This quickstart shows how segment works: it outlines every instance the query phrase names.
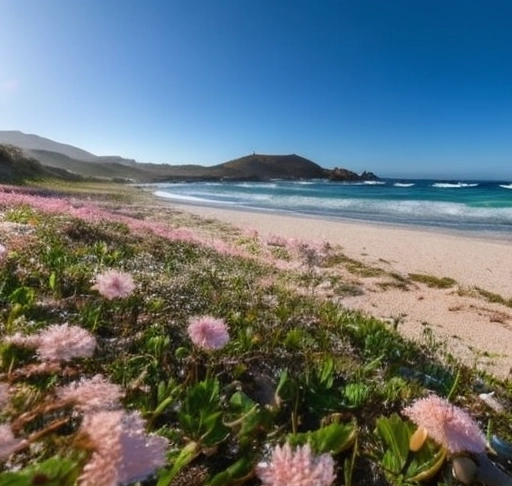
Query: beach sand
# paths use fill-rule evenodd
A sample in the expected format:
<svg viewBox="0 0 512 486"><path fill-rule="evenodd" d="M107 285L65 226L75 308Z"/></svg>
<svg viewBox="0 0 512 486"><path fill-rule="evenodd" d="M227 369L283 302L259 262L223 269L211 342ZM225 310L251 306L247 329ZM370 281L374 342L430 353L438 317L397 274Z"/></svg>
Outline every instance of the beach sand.
<svg viewBox="0 0 512 486"><path fill-rule="evenodd" d="M275 236L300 239L309 242L328 242L341 247L343 254L366 265L383 270L384 275L377 278L348 275L362 290L360 294L336 297L343 306L397 324L400 332L410 339L436 343L467 364L476 366L501 378L509 378L512 365L512 308L502 303L490 302L492 295L498 295L507 300L512 299L512 241L406 227L315 218L311 217L180 204L168 201L179 210L206 218L212 218L245 230L257 231L262 237ZM408 277L410 274L423 274L440 278L449 277L457 282L448 288L430 287L423 283L409 281L407 290L396 285L389 285L389 275ZM489 293L486 299L482 291Z"/></svg>

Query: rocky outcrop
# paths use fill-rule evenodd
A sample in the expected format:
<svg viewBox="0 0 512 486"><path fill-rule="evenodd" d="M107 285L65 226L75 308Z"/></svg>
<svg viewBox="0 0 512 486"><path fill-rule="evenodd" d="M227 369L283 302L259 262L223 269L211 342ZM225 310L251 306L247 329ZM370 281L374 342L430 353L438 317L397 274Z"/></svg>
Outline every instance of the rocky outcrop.
<svg viewBox="0 0 512 486"><path fill-rule="evenodd" d="M364 171L361 175L349 170L337 167L333 169L326 169L326 176L329 180L333 181L348 182L352 182L374 180L380 179L373 173L368 171Z"/></svg>

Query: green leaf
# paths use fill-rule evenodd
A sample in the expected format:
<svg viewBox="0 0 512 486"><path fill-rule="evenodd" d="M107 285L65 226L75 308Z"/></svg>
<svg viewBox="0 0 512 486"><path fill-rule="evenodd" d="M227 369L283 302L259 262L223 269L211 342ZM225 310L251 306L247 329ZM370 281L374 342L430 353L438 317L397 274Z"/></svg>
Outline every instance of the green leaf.
<svg viewBox="0 0 512 486"><path fill-rule="evenodd" d="M32 304L35 300L35 293L34 289L23 286L20 286L13 291L9 296L8 299L11 303L15 304L19 304L22 306L28 306Z"/></svg>
<svg viewBox="0 0 512 486"><path fill-rule="evenodd" d="M428 481L437 473L445 462L447 453L445 448L440 448L432 441L427 439L422 447L417 452L412 452L409 448L410 438L416 429L416 426L410 422L403 421L398 415L394 414L389 418L382 417L377 420L377 425L376 432L383 444L384 448L383 455L381 463L385 470L394 475L402 477L404 480L412 482Z"/></svg>
<svg viewBox="0 0 512 486"><path fill-rule="evenodd" d="M16 473L10 472L0 474L0 486L33 486L32 477L25 475L21 471Z"/></svg>
<svg viewBox="0 0 512 486"><path fill-rule="evenodd" d="M50 290L55 291L56 287L56 274L54 270L50 275L49 278L49 286Z"/></svg>
<svg viewBox="0 0 512 486"><path fill-rule="evenodd" d="M200 439L203 444L208 447L215 445L221 442L226 439L230 432L229 428L225 426L222 420L222 412L220 411L209 415L203 420L203 425L206 430Z"/></svg>
<svg viewBox="0 0 512 486"><path fill-rule="evenodd" d="M230 399L229 403L230 407L229 409L230 413L228 417L229 422L224 422L225 425L231 429L236 428L236 434L238 442L242 447L256 440L258 436L263 434L272 427L274 415L277 411L259 405L242 392L235 392Z"/></svg>
<svg viewBox="0 0 512 486"><path fill-rule="evenodd" d="M163 469L159 471L157 486L166 486L170 485L173 480L180 471L186 466L196 457L199 452L199 447L198 443L194 442L189 442L180 452L173 465L171 469Z"/></svg>
<svg viewBox="0 0 512 486"><path fill-rule="evenodd" d="M299 349L303 343L306 338L306 333L301 329L291 329L286 335L284 341L284 346L289 349Z"/></svg>
<svg viewBox="0 0 512 486"><path fill-rule="evenodd" d="M364 383L359 382L357 383L351 383L347 384L343 392L345 400L344 405L348 408L357 408L362 406L367 400L371 393L370 387Z"/></svg>
<svg viewBox="0 0 512 486"><path fill-rule="evenodd" d="M324 361L319 376L320 382L325 384L329 387L332 387L333 383L334 360L329 355Z"/></svg>
<svg viewBox="0 0 512 486"><path fill-rule="evenodd" d="M53 457L40 464L35 464L17 472L13 472L5 473L0 475L0 486L32 486L35 484L40 484L46 486L68 486L75 483L79 473L78 463L70 458L57 457Z"/></svg>
<svg viewBox="0 0 512 486"><path fill-rule="evenodd" d="M378 419L376 423L377 427L377 433L383 441L386 448L382 462L383 467L387 470L395 474L400 474L406 463L409 452L409 441L411 434L408 426L397 414L393 414L390 418L382 417Z"/></svg>
<svg viewBox="0 0 512 486"><path fill-rule="evenodd" d="M190 351L188 348L184 347L179 347L175 350L174 354L177 359L184 359L190 355Z"/></svg>
<svg viewBox="0 0 512 486"><path fill-rule="evenodd" d="M281 393L286 385L288 381L288 371L285 369L280 373L279 382L276 388L276 389L275 393L276 397L281 397Z"/></svg>
<svg viewBox="0 0 512 486"><path fill-rule="evenodd" d="M188 390L178 415L181 424L186 435L194 440L199 441L206 445L211 446L224 440L229 433L229 428L223 424L222 413L223 413L220 401L220 386L218 380L214 378L210 378L195 384Z"/></svg>
<svg viewBox="0 0 512 486"><path fill-rule="evenodd" d="M427 448L423 448L422 450L418 451L410 466L406 472L406 476L410 481L425 482L430 480L442 467L447 457L447 451L445 448L441 448L435 455L432 455L432 451ZM423 450L424 457L418 457L418 452L420 455ZM428 458L425 453L428 449Z"/></svg>
<svg viewBox="0 0 512 486"><path fill-rule="evenodd" d="M223 471L217 474L212 478L206 482L206 486L227 486L240 481L247 476L251 474L254 467L253 460L245 457L242 457Z"/></svg>
<svg viewBox="0 0 512 486"><path fill-rule="evenodd" d="M355 422L345 424L339 423L334 423L314 431L309 431L305 433L301 433L291 434L287 437L287 441L293 446L302 445L309 443L313 451L318 454L327 453L338 454L351 447L355 440L357 435L357 428Z"/></svg>

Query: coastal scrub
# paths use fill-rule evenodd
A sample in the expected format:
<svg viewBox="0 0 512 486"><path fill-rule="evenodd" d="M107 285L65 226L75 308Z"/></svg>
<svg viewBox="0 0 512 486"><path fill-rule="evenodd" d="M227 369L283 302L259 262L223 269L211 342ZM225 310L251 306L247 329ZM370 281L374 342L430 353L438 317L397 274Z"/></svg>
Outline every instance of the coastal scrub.
<svg viewBox="0 0 512 486"><path fill-rule="evenodd" d="M85 200L11 194L0 196L0 217L15 220L17 235L7 234L9 255L0 269L0 375L0 484L52 484L82 486L130 485L142 480L146 486L208 485L215 486L330 486L403 484L405 468L412 464L415 478L427 463L432 473L429 484L440 484L451 474L452 456L447 461L436 441L442 441L457 455L482 449L482 436L477 424L493 419L493 433L509 441L511 387L452 361L440 362L428 348L406 340L388 324L348 310L320 292L305 292L295 286L309 273L322 279L326 258L334 254L329 268L334 270L336 249L328 249L319 261L309 247L285 245L290 265L281 268L276 258L268 258L267 243L255 234L249 244L258 250L249 254L235 242L202 236L187 227L178 231L175 210L90 203ZM396 429L398 440L389 433L384 441L372 432L376 425L404 408L412 422L422 423L432 441L415 453L408 448L415 425L398 417ZM500 413L473 405L479 400L471 385L477 378L493 389L504 407ZM474 406L465 413L445 402L446 386L459 371L461 378L456 387L457 400ZM435 392L440 410L430 413L436 399L424 402L428 390ZM391 461L397 473L388 473Z"/></svg>

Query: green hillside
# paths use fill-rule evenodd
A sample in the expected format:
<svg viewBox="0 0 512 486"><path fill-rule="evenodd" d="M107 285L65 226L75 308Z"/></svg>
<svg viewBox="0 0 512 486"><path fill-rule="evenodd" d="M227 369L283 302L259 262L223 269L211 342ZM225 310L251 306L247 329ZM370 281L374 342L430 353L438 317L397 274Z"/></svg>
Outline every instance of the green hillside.
<svg viewBox="0 0 512 486"><path fill-rule="evenodd" d="M0 183L23 183L31 180L55 178L73 181L74 180L82 180L81 176L69 172L63 168L53 168L44 166L38 161L32 158L25 156L20 148L4 144L0 144Z"/></svg>

